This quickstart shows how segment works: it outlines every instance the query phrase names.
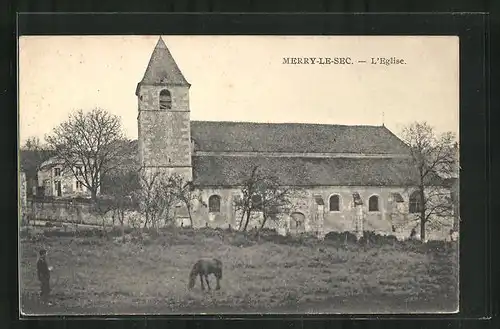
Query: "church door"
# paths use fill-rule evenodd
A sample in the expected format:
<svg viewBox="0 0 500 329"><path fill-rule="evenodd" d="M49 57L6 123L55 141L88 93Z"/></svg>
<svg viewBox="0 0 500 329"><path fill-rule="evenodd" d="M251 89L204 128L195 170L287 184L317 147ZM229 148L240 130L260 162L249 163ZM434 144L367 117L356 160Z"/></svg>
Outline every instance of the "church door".
<svg viewBox="0 0 500 329"><path fill-rule="evenodd" d="M299 212L295 212L290 215L290 233L295 234L301 233L304 232L305 224L305 215Z"/></svg>

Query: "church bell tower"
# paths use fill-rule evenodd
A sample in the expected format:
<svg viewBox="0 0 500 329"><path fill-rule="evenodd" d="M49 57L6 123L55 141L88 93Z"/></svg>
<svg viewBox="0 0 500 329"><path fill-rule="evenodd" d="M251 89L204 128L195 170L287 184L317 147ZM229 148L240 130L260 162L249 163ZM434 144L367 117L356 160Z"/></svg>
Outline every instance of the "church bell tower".
<svg viewBox="0 0 500 329"><path fill-rule="evenodd" d="M170 175L175 173L180 175L190 182L192 178L189 93L190 85L181 72L161 36L154 49L142 80L137 84L136 93L138 100L138 142L140 165L147 171L159 170Z"/></svg>

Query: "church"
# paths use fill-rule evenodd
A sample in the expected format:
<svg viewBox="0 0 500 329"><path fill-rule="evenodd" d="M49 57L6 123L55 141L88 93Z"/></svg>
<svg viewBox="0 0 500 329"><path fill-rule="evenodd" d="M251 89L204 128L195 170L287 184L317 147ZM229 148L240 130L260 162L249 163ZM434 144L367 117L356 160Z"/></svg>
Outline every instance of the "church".
<svg viewBox="0 0 500 329"><path fill-rule="evenodd" d="M215 122L190 120L189 92L191 84L186 80L164 41L160 38L155 47L142 79L137 85L136 94L138 101L138 152L141 166L151 171L158 170L170 174L177 173L193 183L195 190L199 191L203 203L195 207L193 215L193 226L237 227L240 218L234 206L234 200L241 195L241 184L255 166L278 177L283 186L292 186L304 192L296 199L293 213L283 215L285 220L268 223L281 233L314 232L322 236L331 231L356 231L356 205L361 204L364 230L390 234L397 232L404 234L418 223L419 200L409 186L415 179L408 147L394 134L384 126L312 124L296 123Z"/></svg>

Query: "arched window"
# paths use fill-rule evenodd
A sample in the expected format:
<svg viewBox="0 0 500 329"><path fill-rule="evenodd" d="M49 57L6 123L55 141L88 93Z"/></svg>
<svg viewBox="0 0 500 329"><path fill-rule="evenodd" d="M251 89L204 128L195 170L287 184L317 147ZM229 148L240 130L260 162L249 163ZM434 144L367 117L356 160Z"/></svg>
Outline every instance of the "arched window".
<svg viewBox="0 0 500 329"><path fill-rule="evenodd" d="M419 191L415 191L410 195L409 202L409 212L412 213L419 213L421 210L422 204L420 195Z"/></svg>
<svg viewBox="0 0 500 329"><path fill-rule="evenodd" d="M392 201L390 205L391 209L390 209L392 213L400 213L404 212L404 200L400 193L393 193L391 194L392 198Z"/></svg>
<svg viewBox="0 0 500 329"><path fill-rule="evenodd" d="M209 197L209 212L211 213L220 212L220 206L221 200L220 196L216 195L213 195Z"/></svg>
<svg viewBox="0 0 500 329"><path fill-rule="evenodd" d="M339 195L332 195L329 200L329 210L332 211L339 211L340 209L340 202Z"/></svg>
<svg viewBox="0 0 500 329"><path fill-rule="evenodd" d="M163 90L161 90L159 97L159 102L160 110L164 110L171 109L172 103L171 95L169 91L165 89Z"/></svg>
<svg viewBox="0 0 500 329"><path fill-rule="evenodd" d="M256 194L254 195L253 195L251 199L252 203L252 207L253 206L255 210L260 211L262 210L262 199L260 195Z"/></svg>
<svg viewBox="0 0 500 329"><path fill-rule="evenodd" d="M375 195L374 195L369 198L369 209L368 209L370 212L379 211L379 197Z"/></svg>

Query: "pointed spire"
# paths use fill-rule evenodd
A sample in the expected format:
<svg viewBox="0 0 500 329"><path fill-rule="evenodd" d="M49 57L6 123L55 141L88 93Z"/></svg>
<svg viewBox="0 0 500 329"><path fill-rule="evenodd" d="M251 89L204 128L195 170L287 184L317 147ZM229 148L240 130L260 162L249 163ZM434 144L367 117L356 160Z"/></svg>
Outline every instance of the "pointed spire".
<svg viewBox="0 0 500 329"><path fill-rule="evenodd" d="M149 85L156 84L169 84L190 86L180 70L162 38L160 36L151 56L149 63L147 67L143 78L140 83L141 84Z"/></svg>

